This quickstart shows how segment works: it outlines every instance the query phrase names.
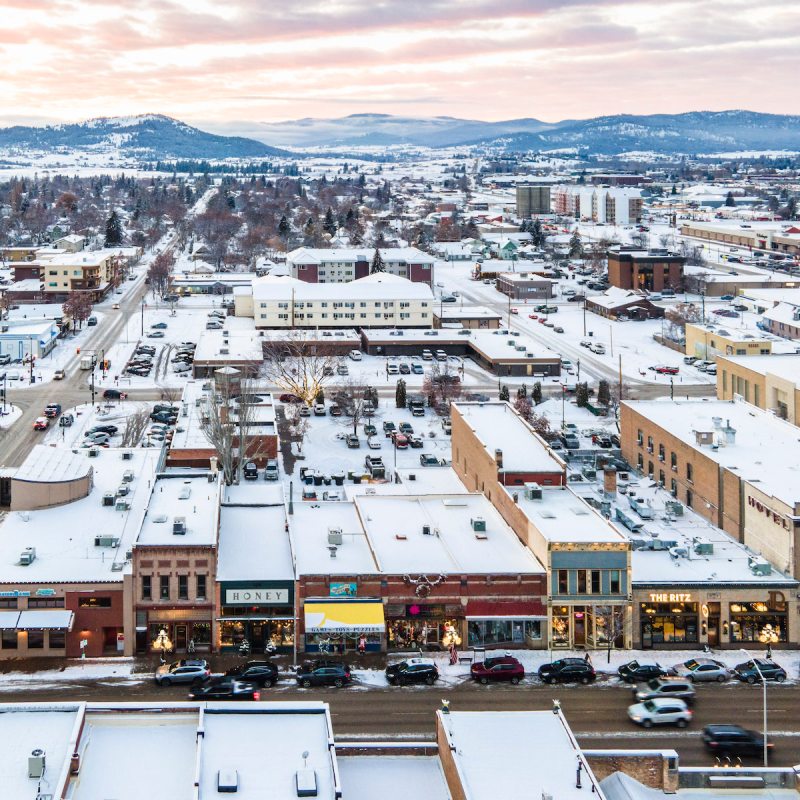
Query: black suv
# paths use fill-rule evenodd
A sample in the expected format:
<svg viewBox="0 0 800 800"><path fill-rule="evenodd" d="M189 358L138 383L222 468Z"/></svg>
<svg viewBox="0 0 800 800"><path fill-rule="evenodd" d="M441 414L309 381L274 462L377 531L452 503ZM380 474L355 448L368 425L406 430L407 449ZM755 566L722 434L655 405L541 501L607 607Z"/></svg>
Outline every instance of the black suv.
<svg viewBox="0 0 800 800"><path fill-rule="evenodd" d="M757 658L737 665L733 671L733 675L740 680L750 684L754 684L761 681L760 671L764 679L768 681L772 680L780 683L786 680L787 674L785 670L777 664L769 660Z"/></svg>
<svg viewBox="0 0 800 800"><path fill-rule="evenodd" d="M410 659L394 664L388 665L385 670L387 681L393 685L403 685L423 682L432 686L439 677L438 669L434 663L417 659Z"/></svg>
<svg viewBox="0 0 800 800"><path fill-rule="evenodd" d="M713 724L705 727L703 731L703 741L707 749L712 753L719 755L745 756L749 755L758 756L763 755L764 740L761 734L741 727L737 725ZM773 744L768 741L767 746L768 750L772 750Z"/></svg>
<svg viewBox="0 0 800 800"><path fill-rule="evenodd" d="M643 664L633 660L619 667L618 674L623 681L631 683L646 682L654 678L660 677L666 674L665 670L658 664Z"/></svg>
<svg viewBox="0 0 800 800"><path fill-rule="evenodd" d="M278 680L278 667L270 661L263 661L251 660L241 665L228 669L225 674L227 676L255 683L262 687L268 688L274 685Z"/></svg>
<svg viewBox="0 0 800 800"><path fill-rule="evenodd" d="M579 682L583 684L587 684L595 680L596 674L594 669L590 663L580 658L564 658L551 663L542 664L538 671L539 678L544 682L550 684L558 682Z"/></svg>
<svg viewBox="0 0 800 800"><path fill-rule="evenodd" d="M332 686L339 688L351 681L350 667L345 663L321 660L303 664L297 668L296 678L298 685L307 688L313 686Z"/></svg>
<svg viewBox="0 0 800 800"><path fill-rule="evenodd" d="M237 700L258 701L260 697L257 685L252 682L235 680L228 677L224 677L213 681L203 686L193 687L188 696L190 700Z"/></svg>

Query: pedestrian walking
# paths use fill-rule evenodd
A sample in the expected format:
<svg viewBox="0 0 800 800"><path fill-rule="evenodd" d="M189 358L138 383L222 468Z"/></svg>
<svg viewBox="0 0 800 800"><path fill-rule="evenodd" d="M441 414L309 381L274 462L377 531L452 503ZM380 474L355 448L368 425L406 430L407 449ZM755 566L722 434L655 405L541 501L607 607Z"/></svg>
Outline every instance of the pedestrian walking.
<svg viewBox="0 0 800 800"><path fill-rule="evenodd" d="M364 655L366 651L366 646L367 642L364 634L361 634L358 640L357 648L359 655Z"/></svg>
<svg viewBox="0 0 800 800"><path fill-rule="evenodd" d="M450 649L450 665L454 665L458 663L458 654L455 643L452 643Z"/></svg>

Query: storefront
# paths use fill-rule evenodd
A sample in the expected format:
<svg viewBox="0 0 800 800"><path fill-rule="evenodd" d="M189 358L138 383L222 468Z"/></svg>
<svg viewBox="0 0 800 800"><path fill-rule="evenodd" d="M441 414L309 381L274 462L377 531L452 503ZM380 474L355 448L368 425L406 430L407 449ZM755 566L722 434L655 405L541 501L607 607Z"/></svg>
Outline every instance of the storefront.
<svg viewBox="0 0 800 800"><path fill-rule="evenodd" d="M465 610L463 606L420 602L413 602L406 604L390 604L386 606L386 633L387 649L396 650L448 650L453 643L457 647L462 646L463 628L465 621Z"/></svg>
<svg viewBox="0 0 800 800"><path fill-rule="evenodd" d="M367 652L380 652L382 648L382 636L385 624L384 607L381 599L346 597L340 598L306 598L303 608L303 614L305 637L305 651L310 653L339 654L362 651Z"/></svg>
<svg viewBox="0 0 800 800"><path fill-rule="evenodd" d="M585 648L604 648L610 645L615 648L623 648L627 646L629 614L625 605L569 605L553 604L551 612L550 647L554 649Z"/></svg>
<svg viewBox="0 0 800 800"><path fill-rule="evenodd" d="M137 619L137 650L141 652L145 650L155 653L206 653L212 650L212 625L210 609L155 609L147 611L138 611L136 615L143 615L145 620Z"/></svg>
<svg viewBox="0 0 800 800"><path fill-rule="evenodd" d="M662 644L679 645L696 645L699 641L700 621L698 603L682 601L664 602L651 601L640 604L641 643L643 648L651 648Z"/></svg>
<svg viewBox="0 0 800 800"><path fill-rule="evenodd" d="M220 582L219 587L220 615L217 619L220 651L230 651L239 648L246 639L253 654L275 652L289 653L293 650L295 639L294 585L292 581L275 581L269 582L247 581L243 582Z"/></svg>
<svg viewBox="0 0 800 800"><path fill-rule="evenodd" d="M467 642L468 647L523 647L530 648L543 647L546 641L547 609L539 602L511 602L469 601L466 610Z"/></svg>
<svg viewBox="0 0 800 800"><path fill-rule="evenodd" d="M758 601L750 602L741 600L733 601L729 604L729 626L731 642L774 644L787 643L788 636L787 604L783 595L777 592L772 592L766 601Z"/></svg>

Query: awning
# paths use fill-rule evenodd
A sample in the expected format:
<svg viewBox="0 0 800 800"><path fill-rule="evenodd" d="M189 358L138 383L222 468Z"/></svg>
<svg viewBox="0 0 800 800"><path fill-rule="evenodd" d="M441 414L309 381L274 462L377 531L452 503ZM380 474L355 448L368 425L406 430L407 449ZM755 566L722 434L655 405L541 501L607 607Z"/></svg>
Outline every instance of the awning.
<svg viewBox="0 0 800 800"><path fill-rule="evenodd" d="M0 630L15 630L17 627L20 611L2 611L0 614Z"/></svg>
<svg viewBox="0 0 800 800"><path fill-rule="evenodd" d="M24 610L19 613L19 620L16 626L18 630L71 630L74 617L74 612L67 610Z"/></svg>
<svg viewBox="0 0 800 800"><path fill-rule="evenodd" d="M493 618L512 619L538 619L547 617L547 611L544 605L538 601L501 601L469 600L466 607L466 619L489 619Z"/></svg>
<svg viewBox="0 0 800 800"><path fill-rule="evenodd" d="M385 626L383 605L381 601L360 602L314 602L306 601L304 607L305 629L306 633L383 633Z"/></svg>

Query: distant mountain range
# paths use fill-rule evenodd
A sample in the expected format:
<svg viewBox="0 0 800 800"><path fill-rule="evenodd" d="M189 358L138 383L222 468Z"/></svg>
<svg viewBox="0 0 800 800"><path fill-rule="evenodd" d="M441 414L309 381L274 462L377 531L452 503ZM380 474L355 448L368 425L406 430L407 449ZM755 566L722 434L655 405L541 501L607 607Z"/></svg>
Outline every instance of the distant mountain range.
<svg viewBox="0 0 800 800"><path fill-rule="evenodd" d="M493 122L446 117L418 118L380 114L357 114L335 119L308 118L278 123L229 123L223 128L286 147L311 147L340 148L363 146L409 145L439 148L466 145L494 147L510 151L573 149L590 154L615 154L636 151L651 151L668 154L683 153L689 154L749 150L800 150L800 117L743 111L701 112L670 115L616 115L583 120L564 120L553 124L530 118Z"/></svg>
<svg viewBox="0 0 800 800"><path fill-rule="evenodd" d="M158 115L93 119L82 123L35 127L17 126L0 129L0 160L43 155L115 159L122 162L180 159L253 159L299 155L280 148L323 148L329 151L346 152L348 148L401 145L436 148L470 146L513 152L570 150L589 155L612 155L635 152L667 154L690 154L741 151L800 151L800 117L743 111L719 112L695 112L673 115L621 115L547 123L531 118L492 122L445 117L421 118L380 114L357 114L335 119L304 119L277 123L209 122L218 132L209 133L166 116Z"/></svg>
<svg viewBox="0 0 800 800"><path fill-rule="evenodd" d="M132 117L98 118L81 123L38 127L17 126L0 129L0 157L37 151L44 153L83 153L87 155L114 155L142 160L186 159L258 158L290 154L259 141L236 136L224 136L207 133L164 115L140 115Z"/></svg>

